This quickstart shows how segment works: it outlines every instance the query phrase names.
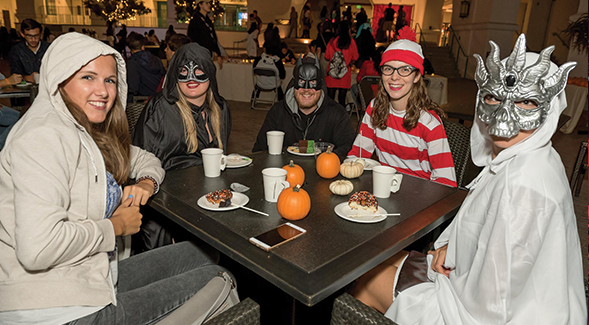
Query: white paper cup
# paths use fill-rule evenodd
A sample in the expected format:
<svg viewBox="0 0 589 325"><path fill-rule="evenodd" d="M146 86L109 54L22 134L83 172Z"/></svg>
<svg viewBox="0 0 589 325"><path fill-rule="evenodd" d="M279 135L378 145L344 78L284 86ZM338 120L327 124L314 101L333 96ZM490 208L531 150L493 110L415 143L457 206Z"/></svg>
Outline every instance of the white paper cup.
<svg viewBox="0 0 589 325"><path fill-rule="evenodd" d="M224 170L226 166L226 157L223 153L223 150L219 148L208 148L201 151L204 171L206 177L219 177L222 170Z"/></svg>
<svg viewBox="0 0 589 325"><path fill-rule="evenodd" d="M281 131L268 131L267 134L268 150L270 155L279 155L283 152L282 151L284 136L285 133Z"/></svg>
<svg viewBox="0 0 589 325"><path fill-rule="evenodd" d="M40 74L36 73L34 75L33 73L35 83L38 84L39 84L40 78Z"/></svg>
<svg viewBox="0 0 589 325"><path fill-rule="evenodd" d="M373 193L376 197L381 198L389 198L392 191L394 193L400 189L400 187L403 175L395 172L397 171L394 168L386 166L376 166L372 168L373 180Z"/></svg>
<svg viewBox="0 0 589 325"><path fill-rule="evenodd" d="M262 170L263 177L264 191L265 200L269 202L277 202L278 197L282 190L289 187L289 184L286 180L287 170L280 168L266 168Z"/></svg>

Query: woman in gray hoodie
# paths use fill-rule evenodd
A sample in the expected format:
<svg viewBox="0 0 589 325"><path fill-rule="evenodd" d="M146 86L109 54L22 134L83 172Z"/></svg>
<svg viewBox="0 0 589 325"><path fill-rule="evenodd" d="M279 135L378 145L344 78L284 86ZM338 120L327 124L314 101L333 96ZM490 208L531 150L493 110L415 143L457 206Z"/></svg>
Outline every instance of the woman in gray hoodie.
<svg viewBox="0 0 589 325"><path fill-rule="evenodd" d="M191 297L222 269L211 262L200 250L190 243L172 245L118 262L116 236L136 234L141 223L139 208L156 192L165 175L160 162L152 153L132 146L124 110L127 91L125 63L121 55L109 46L82 34L69 33L53 41L42 61L39 95L25 116L14 126L0 155L0 286L0 324L60 324L72 322L76 324L145 324L161 318ZM128 177L136 180L134 185L127 185Z"/></svg>

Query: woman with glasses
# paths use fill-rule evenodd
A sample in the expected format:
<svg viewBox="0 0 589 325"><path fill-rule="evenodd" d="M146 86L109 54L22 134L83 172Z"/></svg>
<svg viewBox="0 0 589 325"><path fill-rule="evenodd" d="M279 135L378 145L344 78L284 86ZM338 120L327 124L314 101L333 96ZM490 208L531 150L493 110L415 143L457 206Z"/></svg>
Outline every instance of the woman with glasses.
<svg viewBox="0 0 589 325"><path fill-rule="evenodd" d="M451 186L457 186L453 161L441 118L446 118L445 112L428 97L426 87L422 77L424 57L420 45L415 42L415 34L408 26L400 34L406 38L392 43L383 54L380 66L382 74L382 80L376 97L369 105L363 119L360 131L348 156L370 158L375 150L381 164L390 166L403 173L427 179Z"/></svg>

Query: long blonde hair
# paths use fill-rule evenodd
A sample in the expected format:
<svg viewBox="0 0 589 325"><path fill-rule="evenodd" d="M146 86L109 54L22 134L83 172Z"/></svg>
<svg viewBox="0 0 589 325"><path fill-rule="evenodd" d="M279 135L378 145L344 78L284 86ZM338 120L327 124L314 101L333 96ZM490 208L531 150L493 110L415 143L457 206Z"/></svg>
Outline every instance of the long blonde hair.
<svg viewBox="0 0 589 325"><path fill-rule="evenodd" d="M189 103L177 84L177 89L179 97L177 104L184 126L184 134L187 145L187 153L193 153L197 151L198 147L198 141L196 123L193 117L191 108ZM221 109L215 100L213 93L209 86L206 96L206 99L211 116L211 122L213 127L213 131L219 145L219 148L223 149L223 143L221 139Z"/></svg>
<svg viewBox="0 0 589 325"><path fill-rule="evenodd" d="M111 173L119 185L123 185L127 182L130 171L130 151L131 141L126 114L117 93L113 106L102 123L97 124L91 123L83 109L73 102L64 89L65 82L59 85L59 91L68 110L79 124L83 126L90 135L98 147L104 159L106 170Z"/></svg>
<svg viewBox="0 0 589 325"><path fill-rule="evenodd" d="M410 131L417 126L421 111L427 111L432 110L443 119L447 117L446 113L438 106L438 104L432 101L427 94L427 89L422 76L417 83L413 84L408 100L406 111L403 122L403 127L408 131ZM386 122L389 116L390 98L389 94L386 91L382 79L381 80L375 100L371 118L371 122L373 126L382 130L386 129Z"/></svg>

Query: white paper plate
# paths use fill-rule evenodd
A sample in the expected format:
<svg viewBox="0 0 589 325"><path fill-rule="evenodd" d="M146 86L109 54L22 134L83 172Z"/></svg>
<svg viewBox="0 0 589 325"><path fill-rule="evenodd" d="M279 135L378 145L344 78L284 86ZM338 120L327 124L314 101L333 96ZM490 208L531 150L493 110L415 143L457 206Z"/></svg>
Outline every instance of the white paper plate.
<svg viewBox="0 0 589 325"><path fill-rule="evenodd" d="M334 209L335 213L342 218L349 221L360 223L376 223L385 220L388 216L373 216L380 214L387 214L386 210L379 206L379 207L376 213L371 212L366 210L353 210L349 207L348 202L344 202L337 205Z"/></svg>
<svg viewBox="0 0 589 325"><path fill-rule="evenodd" d="M28 82L24 83L25 84L21 83L15 84L16 87L21 88L26 88L32 85L32 83Z"/></svg>
<svg viewBox="0 0 589 325"><path fill-rule="evenodd" d="M314 153L302 153L298 152L299 148L298 147L298 143L295 143L287 148L287 152L288 152L295 155L304 156L312 156L317 155L327 150L327 149L330 145L334 149L334 144L328 142L318 141L320 142L315 142L314 147Z"/></svg>
<svg viewBox="0 0 589 325"><path fill-rule="evenodd" d="M237 154L231 154L227 156L227 159L226 168L237 168L244 167L250 165L253 161L251 158Z"/></svg>
<svg viewBox="0 0 589 325"><path fill-rule="evenodd" d="M382 165L377 161L372 159L364 158L363 158L365 161L365 166L364 170L371 171L374 167ZM343 162L354 161L360 158L346 158Z"/></svg>
<svg viewBox="0 0 589 325"><path fill-rule="evenodd" d="M197 204L202 208L207 210L216 211L228 211L237 209L242 206L246 205L249 201L249 197L244 194L236 192L233 192L233 197L231 201L231 205L227 207L219 207L216 205L211 203L206 199L206 195L204 195L198 199Z"/></svg>
<svg viewBox="0 0 589 325"><path fill-rule="evenodd" d="M302 153L298 152L298 146L291 146L287 147L287 152L288 152L294 155L303 156L312 156L317 155L321 153L321 150L317 148L315 148L314 153Z"/></svg>

